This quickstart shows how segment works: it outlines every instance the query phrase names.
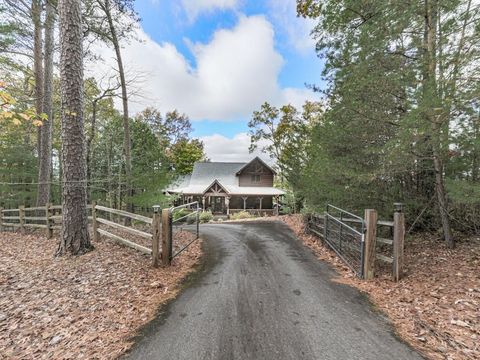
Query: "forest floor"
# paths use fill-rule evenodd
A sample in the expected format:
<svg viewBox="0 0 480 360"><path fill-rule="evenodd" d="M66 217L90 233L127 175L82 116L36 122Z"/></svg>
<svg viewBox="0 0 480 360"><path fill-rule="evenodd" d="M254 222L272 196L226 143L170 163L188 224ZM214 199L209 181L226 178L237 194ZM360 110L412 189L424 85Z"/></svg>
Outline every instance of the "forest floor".
<svg viewBox="0 0 480 360"><path fill-rule="evenodd" d="M114 359L132 346L132 338L142 326L155 317L160 305L174 298L181 288L180 284L200 260L202 244L198 240L173 261L173 266L166 268L152 268L150 257L106 240L94 241L95 250L78 257L54 257L58 239L48 239L37 234L0 233L0 333L0 359L23 359L27 358L44 359ZM186 232L183 236L185 241L192 239L192 235Z"/></svg>
<svg viewBox="0 0 480 360"><path fill-rule="evenodd" d="M281 216L277 218L285 222L307 246L311 248L319 258L333 264L340 274L338 281L354 286L367 294L374 305L387 316L393 324L397 334L429 359L455 360L480 359L480 238L457 239L457 247L451 251L440 239L432 235L424 235L407 238L405 245L405 276L399 283L393 282L387 268L378 268L376 279L369 281L359 280L349 268L329 249L322 245L318 238L305 233L305 225L300 216Z"/></svg>

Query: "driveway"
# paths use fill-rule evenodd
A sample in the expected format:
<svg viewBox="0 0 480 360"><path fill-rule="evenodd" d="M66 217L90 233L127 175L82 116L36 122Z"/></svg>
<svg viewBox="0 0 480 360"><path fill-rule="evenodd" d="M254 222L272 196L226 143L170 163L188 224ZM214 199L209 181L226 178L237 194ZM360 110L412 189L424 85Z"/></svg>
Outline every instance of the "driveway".
<svg viewBox="0 0 480 360"><path fill-rule="evenodd" d="M131 359L275 359L330 359L334 360L359 359L397 359L401 360L422 359L419 355L393 335L391 328L381 315L374 310L364 295L355 289L335 282L335 273L327 264L320 261L299 241L285 224L278 222L250 222L246 223L201 225L201 236L205 241L206 258L204 267L175 301L171 303L159 317L145 328L139 340L126 358Z"/></svg>

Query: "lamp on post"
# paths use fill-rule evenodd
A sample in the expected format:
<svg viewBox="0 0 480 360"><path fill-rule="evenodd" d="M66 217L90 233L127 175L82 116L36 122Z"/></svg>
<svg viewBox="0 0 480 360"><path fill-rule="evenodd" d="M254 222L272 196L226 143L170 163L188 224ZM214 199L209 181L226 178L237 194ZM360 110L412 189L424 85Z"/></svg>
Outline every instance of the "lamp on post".
<svg viewBox="0 0 480 360"><path fill-rule="evenodd" d="M400 213L403 212L403 203L394 203L394 212Z"/></svg>

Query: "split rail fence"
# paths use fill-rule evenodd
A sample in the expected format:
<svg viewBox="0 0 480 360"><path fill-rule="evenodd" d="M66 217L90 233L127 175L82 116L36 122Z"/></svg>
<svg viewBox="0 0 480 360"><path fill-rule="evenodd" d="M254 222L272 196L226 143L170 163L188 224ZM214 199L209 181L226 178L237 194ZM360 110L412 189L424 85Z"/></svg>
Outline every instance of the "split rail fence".
<svg viewBox="0 0 480 360"><path fill-rule="evenodd" d="M361 278L370 279L374 278L376 260L391 265L392 277L395 281L399 281L403 274L404 254L405 220L402 203L395 203L393 221L379 220L376 209L365 209L364 219L332 205L328 205L325 214L311 214L307 220L307 230L317 236L333 250L342 260L348 266Z"/></svg>
<svg viewBox="0 0 480 360"><path fill-rule="evenodd" d="M99 205L94 202L86 207L90 213L88 218L92 228L93 240L98 240L100 236L104 236L115 242L134 249L144 254L151 256L153 266L157 267L161 261L163 265L170 265L172 259L187 248L193 241L189 243L173 256L172 251L174 238L172 229L173 225L171 218L174 208L161 210L159 206L153 206L153 218L117 209L114 209ZM16 209L6 209L0 208L0 232L10 229L24 231L29 228L38 229L45 229L47 238L52 238L54 230L61 230L62 224L62 206L49 204L43 207L30 207L20 206ZM131 225L121 224L121 219L128 219L142 225L142 229L135 228ZM128 236L145 239L150 243L150 247L143 245L131 240ZM197 204L195 220L196 224L196 236L195 240L199 238L199 209ZM117 230L121 235L114 234L111 229ZM185 207L190 204L181 206ZM164 256L161 254L169 254Z"/></svg>

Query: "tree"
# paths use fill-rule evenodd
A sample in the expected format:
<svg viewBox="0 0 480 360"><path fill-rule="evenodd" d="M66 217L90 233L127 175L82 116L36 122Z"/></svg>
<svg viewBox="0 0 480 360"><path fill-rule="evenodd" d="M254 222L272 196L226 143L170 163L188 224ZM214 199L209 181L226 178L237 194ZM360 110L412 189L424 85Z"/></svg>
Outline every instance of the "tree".
<svg viewBox="0 0 480 360"><path fill-rule="evenodd" d="M59 0L60 28L60 62L62 122L62 161L63 165L62 218L62 232L59 246L57 251L57 255L71 254L76 255L82 254L92 249L89 237L88 228L86 178L86 152L83 119L83 49L82 44L83 38L81 4L81 0Z"/></svg>
<svg viewBox="0 0 480 360"><path fill-rule="evenodd" d="M450 154L455 145L451 130L458 128L475 113L475 101L478 97L478 69L480 7L469 0L424 1L407 3L399 0L361 2L324 0L297 0L298 15L314 18L318 22L312 35L317 39L317 52L327 61L323 76L328 85L323 92L328 97L329 108L322 123L316 126L313 133L304 180L311 201L318 204L327 199L357 210L365 206L376 206L387 215L385 204L399 200L407 203L407 214L422 213L431 230L441 225L447 245L453 246L450 230L452 216L447 192L444 184L452 177L466 177L472 168L461 174L453 174ZM434 196L437 201L437 214L430 210L430 201ZM313 183L322 187L322 193L314 192ZM468 146L463 140L459 146Z"/></svg>
<svg viewBox="0 0 480 360"><path fill-rule="evenodd" d="M53 69L54 47L54 39L55 11L53 0L46 0L46 7L45 30L44 57L43 93L42 110L46 116L40 131L39 164L38 185L37 206L44 206L50 201L50 186L52 162L52 146L53 112Z"/></svg>
<svg viewBox="0 0 480 360"><path fill-rule="evenodd" d="M170 150L170 159L177 174L184 175L192 173L195 162L206 160L206 156L204 150L204 146L203 142L197 139L182 139L173 144Z"/></svg>
<svg viewBox="0 0 480 360"><path fill-rule="evenodd" d="M90 125L86 142L87 150L87 169L88 195L90 199L90 188L92 176L92 160L94 156L94 142L97 132L97 117L99 113L105 117L114 118L113 102L112 98L115 96L115 92L121 86L118 84L110 84L110 82L104 86L104 88L100 89L95 79L91 78L85 81L85 97L88 105L85 108L86 112L89 113Z"/></svg>
<svg viewBox="0 0 480 360"><path fill-rule="evenodd" d="M159 110L150 107L145 109L137 115L137 119L148 124L156 135L159 141L168 147L183 139L187 139L192 130L191 122L186 114L181 114L176 110L168 112L163 117Z"/></svg>
<svg viewBox="0 0 480 360"><path fill-rule="evenodd" d="M43 85L44 76L43 71L43 53L42 49L43 45L42 26L42 13L43 11L42 0L32 0L31 7L31 16L34 24L33 47L34 65L33 63L35 80L35 100L36 112L39 114L43 113ZM37 143L38 153L41 154L41 141L42 137L41 132L41 127L38 130L38 141Z"/></svg>
<svg viewBox="0 0 480 360"><path fill-rule="evenodd" d="M261 151L267 153L270 157L276 161L276 165L280 170L280 174L282 182L284 178L291 183L289 184L294 186L303 163L302 158L308 138L308 133L321 111L321 106L315 103L307 102L304 106L303 114L300 114L296 108L291 105L285 105L278 109L267 103L263 103L260 110L254 112L252 118L248 124L250 131L251 141L250 152L254 151L261 144L265 144L261 147Z"/></svg>
<svg viewBox="0 0 480 360"><path fill-rule="evenodd" d="M92 16L92 21L89 25L89 30L105 42L113 46L116 56L117 64L117 68L120 80L122 105L123 109L124 143L125 172L127 185L127 193L129 197L133 196L133 190L131 186L132 177L131 146L130 134L127 84L120 46L120 41L131 36L130 32L139 18L133 8L133 0L92 0L88 2L90 8L89 12ZM127 211L133 212L133 207L131 203L127 201ZM103 14L99 19L98 14Z"/></svg>

